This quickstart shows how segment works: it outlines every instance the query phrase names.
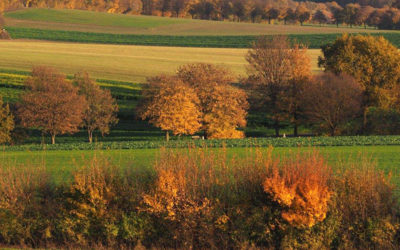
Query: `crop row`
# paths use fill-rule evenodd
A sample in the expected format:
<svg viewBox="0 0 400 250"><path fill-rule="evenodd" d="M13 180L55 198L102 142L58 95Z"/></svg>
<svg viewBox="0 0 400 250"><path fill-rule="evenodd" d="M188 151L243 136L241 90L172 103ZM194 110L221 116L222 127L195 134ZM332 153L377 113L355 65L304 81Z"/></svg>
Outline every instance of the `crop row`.
<svg viewBox="0 0 400 250"><path fill-rule="evenodd" d="M112 44L144 45L155 46L171 46L194 47L236 48L247 48L256 38L256 36L176 36L154 35L115 34L82 32L74 31L49 30L28 28L8 27L8 30L14 39L32 39L58 41L89 43ZM293 40L306 44L311 48L318 48L327 43L334 41L341 34L293 34L288 36ZM395 45L400 47L400 33L393 32L391 33L376 33L370 34L375 36L379 35L383 36Z"/></svg>
<svg viewBox="0 0 400 250"><path fill-rule="evenodd" d="M342 136L338 137L308 137L286 138L252 138L240 139L218 140L189 140L185 139L181 140L174 140L169 142L163 141L136 141L114 142L106 142L89 144L87 143L68 143L52 145L46 144L33 144L27 145L5 146L3 147L3 151L29 151L52 150L89 150L100 149L98 150L111 149L115 150L124 149L137 149L172 148L202 147L215 148L227 147L229 148L262 147L307 147L330 146L366 146L389 145L400 145L400 136Z"/></svg>

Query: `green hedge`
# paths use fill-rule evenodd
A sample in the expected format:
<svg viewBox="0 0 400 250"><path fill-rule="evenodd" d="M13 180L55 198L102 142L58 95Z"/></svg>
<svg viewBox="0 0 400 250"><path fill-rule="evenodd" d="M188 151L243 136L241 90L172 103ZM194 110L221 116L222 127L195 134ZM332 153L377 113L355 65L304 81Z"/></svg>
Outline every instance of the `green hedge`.
<svg viewBox="0 0 400 250"><path fill-rule="evenodd" d="M219 148L224 146L229 148L246 147L266 147L270 146L277 147L290 147L345 146L361 146L384 145L400 145L400 136L342 136L338 137L307 137L285 138L255 138L237 139L215 140L190 140L186 139L180 140L174 140L169 142L163 141L136 141L95 143L91 144L87 143L67 143L51 145L47 144L42 145L38 144L7 146L2 147L4 151L28 151L51 150L83 150L106 149L112 149L116 150L121 149L149 149L165 147L170 148L184 148L192 146L199 147Z"/></svg>
<svg viewBox="0 0 400 250"><path fill-rule="evenodd" d="M89 43L112 44L144 45L159 46L204 47L227 48L247 48L256 38L256 36L176 36L154 35L115 34L101 33L95 33L72 31L49 30L28 28L7 27L8 31L14 39L32 39L58 41ZM306 44L311 48L318 48L327 43L334 41L341 34L337 33L331 34L297 34L289 35L290 38ZM373 33L372 35L376 36L381 35L397 46L400 46L400 33L395 32L389 33Z"/></svg>

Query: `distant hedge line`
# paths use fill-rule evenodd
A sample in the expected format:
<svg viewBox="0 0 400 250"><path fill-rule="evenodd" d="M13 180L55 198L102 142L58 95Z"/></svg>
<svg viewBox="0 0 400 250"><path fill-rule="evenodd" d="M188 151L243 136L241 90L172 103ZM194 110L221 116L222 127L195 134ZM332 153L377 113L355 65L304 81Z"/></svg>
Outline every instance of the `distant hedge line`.
<svg viewBox="0 0 400 250"><path fill-rule="evenodd" d="M115 150L124 149L152 149L164 147L169 148L203 147L214 148L219 148L224 147L232 148L236 147L240 148L251 147L266 147L270 146L277 147L305 147L328 146L365 146L388 145L400 145L400 136L341 136L339 137L307 137L285 138L254 138L238 139L216 140L190 140L186 139L178 140L173 140L169 142L163 141L137 141L115 142L107 142L88 144L90 143L68 143L51 145L49 144L35 144L25 145L5 146L1 149L4 151L29 151L52 150L93 150L97 149L102 150L111 149Z"/></svg>
<svg viewBox="0 0 400 250"><path fill-rule="evenodd" d="M7 29L13 39L32 39L56 41L76 42L85 43L114 44L141 45L156 46L169 46L192 47L236 48L248 48L252 42L256 39L256 36L176 36L154 35L115 34L82 32L74 31L49 30L28 28L8 27ZM327 43L332 42L341 34L336 33L332 34L293 34L288 36L293 40L306 44L311 48L318 48ZM399 48L400 46L400 33L373 33L372 36L383 36Z"/></svg>

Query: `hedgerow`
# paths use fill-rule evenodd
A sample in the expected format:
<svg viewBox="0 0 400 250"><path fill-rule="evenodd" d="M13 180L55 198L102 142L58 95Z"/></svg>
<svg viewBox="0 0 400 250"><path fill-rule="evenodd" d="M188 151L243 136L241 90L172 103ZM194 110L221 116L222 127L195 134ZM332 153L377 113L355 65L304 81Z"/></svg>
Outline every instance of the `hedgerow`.
<svg viewBox="0 0 400 250"><path fill-rule="evenodd" d="M344 171L334 175L325 159L315 151L287 157L273 158L269 150L257 150L255 157L229 158L224 150L216 151L189 148L188 151L163 150L151 171L139 171L135 168L121 169L114 165L106 157L94 157L74 171L67 182L56 184L46 170L46 166L24 165L7 168L0 163L0 245L40 248L61 248L132 249L137 246L153 249L342 249L399 249L398 237L400 225L397 218L399 209L389 177L374 169L374 164L352 166L346 163Z"/></svg>

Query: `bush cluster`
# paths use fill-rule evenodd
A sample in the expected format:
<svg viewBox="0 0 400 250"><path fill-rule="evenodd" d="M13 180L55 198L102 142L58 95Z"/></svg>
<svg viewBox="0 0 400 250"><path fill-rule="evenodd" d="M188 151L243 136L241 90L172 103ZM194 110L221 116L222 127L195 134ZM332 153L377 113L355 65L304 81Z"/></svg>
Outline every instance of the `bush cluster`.
<svg viewBox="0 0 400 250"><path fill-rule="evenodd" d="M11 168L0 167L0 244L31 247L129 247L140 246L162 248L208 248L219 249L260 248L298 248L305 249L348 248L363 248L394 249L399 247L398 235L399 231L398 207L389 178L374 169L373 164L363 161L357 166L345 166L334 172L317 152L277 159L272 158L270 150L250 152L252 157L228 157L225 150L215 151L196 148L190 148L183 150L162 150L153 171L140 171L134 168L121 170L104 157L94 157L73 173L70 179L62 183L55 183L44 167L18 166Z"/></svg>

